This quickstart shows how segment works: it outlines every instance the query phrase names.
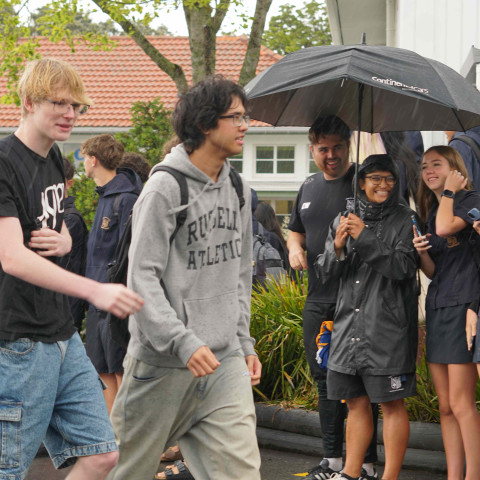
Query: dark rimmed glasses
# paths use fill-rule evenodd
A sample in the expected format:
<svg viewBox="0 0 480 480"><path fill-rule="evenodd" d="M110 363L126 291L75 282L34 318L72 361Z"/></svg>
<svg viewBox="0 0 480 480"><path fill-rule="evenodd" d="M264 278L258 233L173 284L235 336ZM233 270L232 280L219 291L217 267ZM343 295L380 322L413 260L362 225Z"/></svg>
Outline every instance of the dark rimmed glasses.
<svg viewBox="0 0 480 480"><path fill-rule="evenodd" d="M390 186L395 184L397 182L396 181L395 177L391 175L387 176L375 175L368 175L364 177L367 178L371 181L373 185L380 185L382 182L382 180L385 180L385 183Z"/></svg>
<svg viewBox="0 0 480 480"><path fill-rule="evenodd" d="M75 114L84 115L89 109L90 105L77 103L73 103L67 102L63 100L52 100L46 99L45 101L53 105L53 108L55 112L63 115L67 113L70 107L72 107Z"/></svg>
<svg viewBox="0 0 480 480"><path fill-rule="evenodd" d="M238 127L240 127L244 121L246 123L247 127L249 126L250 118L250 116L246 115L234 114L230 114L232 115L222 115L217 118L224 119L231 118L233 126Z"/></svg>

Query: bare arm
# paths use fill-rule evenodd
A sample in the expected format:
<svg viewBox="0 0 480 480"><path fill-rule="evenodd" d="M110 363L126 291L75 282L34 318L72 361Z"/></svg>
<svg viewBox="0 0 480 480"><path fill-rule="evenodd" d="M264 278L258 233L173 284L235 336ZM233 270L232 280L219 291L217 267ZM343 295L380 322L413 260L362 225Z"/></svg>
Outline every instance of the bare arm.
<svg viewBox="0 0 480 480"><path fill-rule="evenodd" d="M463 219L454 215L453 209L454 199L447 197L441 197L436 217L436 222L435 226L437 235L443 237L454 234L465 228L468 224ZM449 173L445 182L444 189L452 191L456 193L464 188L468 180L462 176L458 171L454 170Z"/></svg>
<svg viewBox="0 0 480 480"><path fill-rule="evenodd" d="M289 253L289 262L292 268L296 270L302 270L307 269L307 261L305 251L306 243L305 234L292 231L290 231L288 235L287 242L287 246Z"/></svg>
<svg viewBox="0 0 480 480"><path fill-rule="evenodd" d="M68 295L85 299L100 309L108 311L119 317L125 317L141 309L143 302L142 298L122 285L114 284L102 284L67 271L24 246L22 229L18 218L12 217L0 217L0 262L5 273L11 275L38 286Z"/></svg>

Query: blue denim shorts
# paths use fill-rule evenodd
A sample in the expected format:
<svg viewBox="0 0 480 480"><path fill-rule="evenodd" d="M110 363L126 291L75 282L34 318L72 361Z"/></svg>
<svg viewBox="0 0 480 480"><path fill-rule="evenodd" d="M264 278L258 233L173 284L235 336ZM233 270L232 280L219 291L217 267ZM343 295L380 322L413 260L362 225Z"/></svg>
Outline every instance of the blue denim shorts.
<svg viewBox="0 0 480 480"><path fill-rule="evenodd" d="M117 447L108 414L99 377L87 356L79 335L75 333L69 340L53 343L34 342L25 338L14 341L0 340L0 480L22 480L26 475L29 467L43 441L56 469L74 464L76 457L86 456L116 451Z"/></svg>

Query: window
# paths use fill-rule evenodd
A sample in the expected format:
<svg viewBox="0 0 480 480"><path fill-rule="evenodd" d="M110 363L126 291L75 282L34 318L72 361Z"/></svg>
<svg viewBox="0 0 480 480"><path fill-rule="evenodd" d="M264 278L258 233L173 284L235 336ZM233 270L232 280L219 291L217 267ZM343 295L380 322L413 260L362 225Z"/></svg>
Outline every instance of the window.
<svg viewBox="0 0 480 480"><path fill-rule="evenodd" d="M230 163L235 169L238 173L243 173L243 152L229 158Z"/></svg>
<svg viewBox="0 0 480 480"><path fill-rule="evenodd" d="M256 174L293 174L295 170L295 166L294 162L295 158L295 146L256 146Z"/></svg>

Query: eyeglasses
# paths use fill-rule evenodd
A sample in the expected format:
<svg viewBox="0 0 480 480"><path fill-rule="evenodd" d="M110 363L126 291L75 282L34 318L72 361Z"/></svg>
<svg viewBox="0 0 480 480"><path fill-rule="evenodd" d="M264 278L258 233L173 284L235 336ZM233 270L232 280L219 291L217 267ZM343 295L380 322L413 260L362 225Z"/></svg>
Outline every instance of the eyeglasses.
<svg viewBox="0 0 480 480"><path fill-rule="evenodd" d="M72 107L75 114L84 115L89 109L90 105L84 104L75 103L71 103L61 100L57 101L46 99L45 101L52 104L53 108L56 113L63 114L67 113L70 107Z"/></svg>
<svg viewBox="0 0 480 480"><path fill-rule="evenodd" d="M242 124L244 120L248 128L250 119L249 115L232 114L230 115L225 115L219 116L220 119L224 119L231 118L233 126L238 127L242 126Z"/></svg>
<svg viewBox="0 0 480 480"><path fill-rule="evenodd" d="M394 185L396 182L395 177L390 175L390 176L370 175L369 176L365 176L365 178L367 178L371 180L372 184L376 185L380 185L384 179L387 185Z"/></svg>

